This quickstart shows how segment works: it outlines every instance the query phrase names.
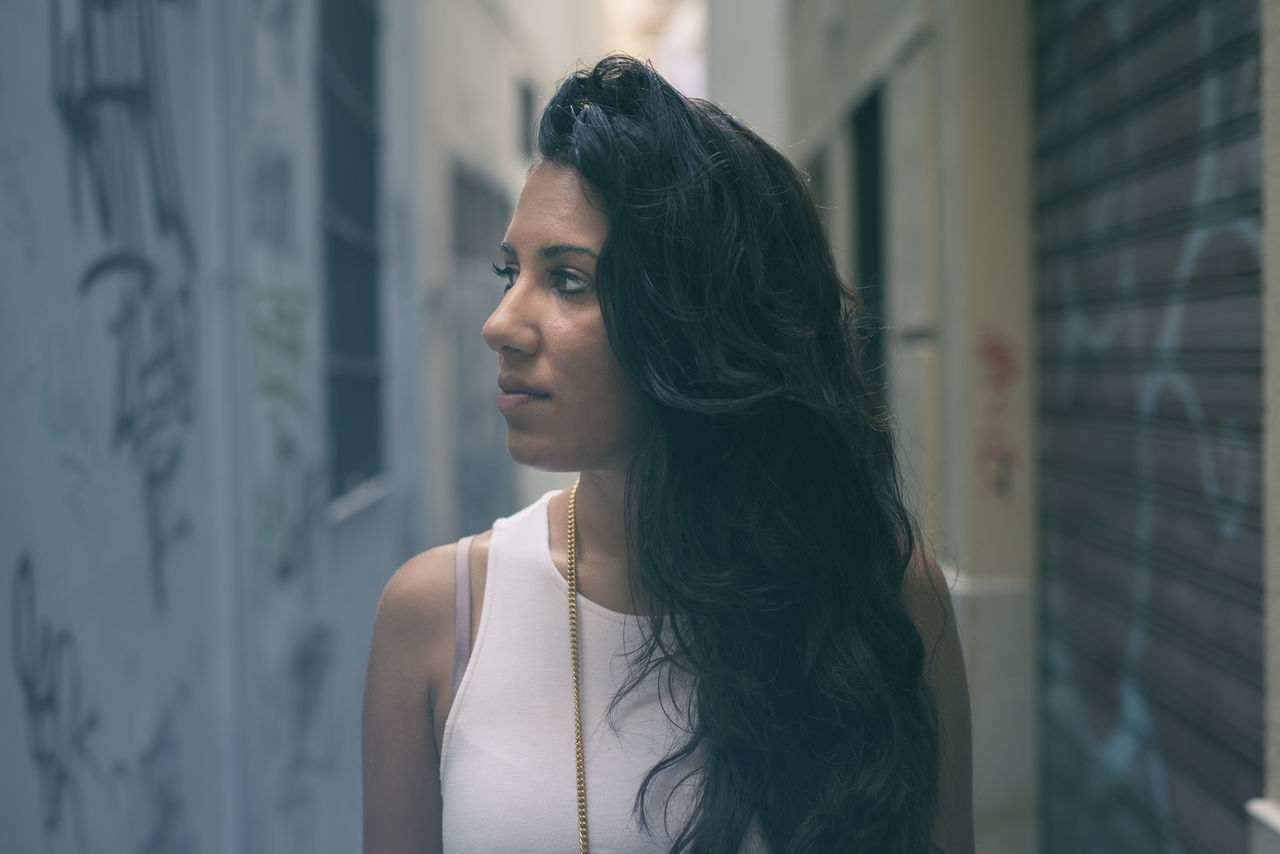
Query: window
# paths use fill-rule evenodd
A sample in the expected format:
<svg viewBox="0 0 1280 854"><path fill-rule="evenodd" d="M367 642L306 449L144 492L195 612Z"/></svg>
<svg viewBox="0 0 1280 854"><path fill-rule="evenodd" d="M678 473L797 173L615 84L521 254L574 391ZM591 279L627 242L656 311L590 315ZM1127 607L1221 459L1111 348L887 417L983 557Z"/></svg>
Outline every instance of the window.
<svg viewBox="0 0 1280 854"><path fill-rule="evenodd" d="M829 240L833 240L830 230L831 225L830 221L829 200L830 191L828 186L827 149L823 148L815 153L808 162L807 169L811 194L816 205L823 225L828 229L827 235Z"/></svg>
<svg viewBox="0 0 1280 854"><path fill-rule="evenodd" d="M854 110L851 117L853 196L855 208L853 242L855 259L854 282L864 304L862 330L867 337L864 350L865 369L873 381L878 401L884 405L885 355L883 326L885 237L884 170L882 108L881 88L877 87Z"/></svg>
<svg viewBox="0 0 1280 854"><path fill-rule="evenodd" d="M518 130L521 135L520 144L521 153L527 156L532 156L537 132L536 96L532 85L526 82L519 86L519 105L520 113L518 125Z"/></svg>
<svg viewBox="0 0 1280 854"><path fill-rule="evenodd" d="M378 226L377 13L373 0L323 0L320 11L320 102L323 275L326 307L325 375L331 499L343 495L381 472L383 465L383 373L380 354Z"/></svg>

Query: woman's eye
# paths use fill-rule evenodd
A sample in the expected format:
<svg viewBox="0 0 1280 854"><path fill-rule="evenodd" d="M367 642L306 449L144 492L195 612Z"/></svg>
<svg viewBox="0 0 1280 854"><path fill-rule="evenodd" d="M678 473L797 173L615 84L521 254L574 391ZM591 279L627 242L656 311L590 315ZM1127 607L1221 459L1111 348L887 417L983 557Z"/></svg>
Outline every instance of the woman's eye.
<svg viewBox="0 0 1280 854"><path fill-rule="evenodd" d="M511 266L499 267L496 263L492 265L494 273L506 281L504 292L510 290L515 280L516 272Z"/></svg>
<svg viewBox="0 0 1280 854"><path fill-rule="evenodd" d="M555 269L548 271L548 275L557 293L563 296L571 296L584 292L590 288L590 284L585 280L569 270ZM492 267L494 274L505 280L504 293L512 288L519 274L518 270L511 266L500 266L495 263Z"/></svg>
<svg viewBox="0 0 1280 854"><path fill-rule="evenodd" d="M568 295L577 294L586 291L589 287L588 283L574 274L566 270L555 270L551 271L552 278L557 282L556 288L561 294Z"/></svg>

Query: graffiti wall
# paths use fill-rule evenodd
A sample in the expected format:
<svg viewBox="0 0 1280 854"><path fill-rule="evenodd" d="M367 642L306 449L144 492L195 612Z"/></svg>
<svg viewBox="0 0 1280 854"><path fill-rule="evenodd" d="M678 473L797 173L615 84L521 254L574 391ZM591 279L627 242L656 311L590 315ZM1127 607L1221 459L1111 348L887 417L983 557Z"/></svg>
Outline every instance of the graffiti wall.
<svg viewBox="0 0 1280 854"><path fill-rule="evenodd" d="M97 852L352 851L360 845L360 689L377 596L395 566L424 545L411 416L385 428L391 450L378 488L338 508L330 499L327 462L333 450L325 416L325 300L319 167L324 131L317 115L317 27L322 5L314 0L24 0L6 5L0 49L0 483L0 819L6 851ZM378 304L385 317L379 350L399 412L416 412L420 356L411 334L419 314L410 262L388 258ZM411 205L402 199L400 226L412 229Z"/></svg>
<svg viewBox="0 0 1280 854"><path fill-rule="evenodd" d="M1036 199L1042 513L1043 690L1045 778L1044 850L1056 852L1211 852L1247 850L1243 803L1261 789L1262 736L1261 503L1261 399L1259 7L1249 0L1088 3L1048 0L1036 4Z"/></svg>
<svg viewBox="0 0 1280 854"><path fill-rule="evenodd" d="M189 3L64 1L9 4L0 55L4 120L0 125L0 362L5 396L0 466L6 486L0 508L0 724L6 846L13 850L186 852L226 847L234 818L230 766L213 760L234 747L235 727L226 714L225 627L218 621L230 588L215 569L223 528L206 495L227 483L215 470L210 450L216 426L205 318L213 302L204 164L210 160L208 119L200 103L207 90L202 9Z"/></svg>

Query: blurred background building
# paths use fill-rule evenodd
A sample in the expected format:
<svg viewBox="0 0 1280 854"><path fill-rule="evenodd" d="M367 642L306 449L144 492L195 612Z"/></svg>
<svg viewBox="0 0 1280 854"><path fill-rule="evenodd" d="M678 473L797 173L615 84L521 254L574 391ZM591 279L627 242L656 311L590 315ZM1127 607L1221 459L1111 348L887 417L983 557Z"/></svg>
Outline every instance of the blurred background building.
<svg viewBox="0 0 1280 854"><path fill-rule="evenodd" d="M537 112L562 75L614 48L648 57L685 92L721 101L808 170L840 264L885 326L875 345L925 534L951 574L971 681L979 852L1280 852L1280 691L1267 698L1265 669L1279 676L1279 615L1262 604L1280 588L1280 555L1263 533L1280 529L1280 431L1263 421L1264 401L1280 400L1279 317L1280 235L1280 158L1280 62L1280 0L224 0L19 0L0 12L0 483L0 819L6 852L339 852L360 848L360 697L374 609L385 579L412 553L478 529L560 482L510 465L493 399L493 359L477 332L501 291L488 269L526 170Z"/></svg>

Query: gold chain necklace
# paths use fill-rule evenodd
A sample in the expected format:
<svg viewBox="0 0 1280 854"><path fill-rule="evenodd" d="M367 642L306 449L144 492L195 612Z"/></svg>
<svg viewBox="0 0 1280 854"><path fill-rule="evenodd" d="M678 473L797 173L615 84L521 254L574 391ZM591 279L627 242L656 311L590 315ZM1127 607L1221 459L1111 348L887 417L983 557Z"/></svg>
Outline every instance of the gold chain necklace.
<svg viewBox="0 0 1280 854"><path fill-rule="evenodd" d="M568 594L569 631L574 707L578 827L581 854L589 854L585 771L579 681L579 639L577 609L576 559L576 497L580 480L575 481L570 493L568 510L566 575Z"/></svg>

